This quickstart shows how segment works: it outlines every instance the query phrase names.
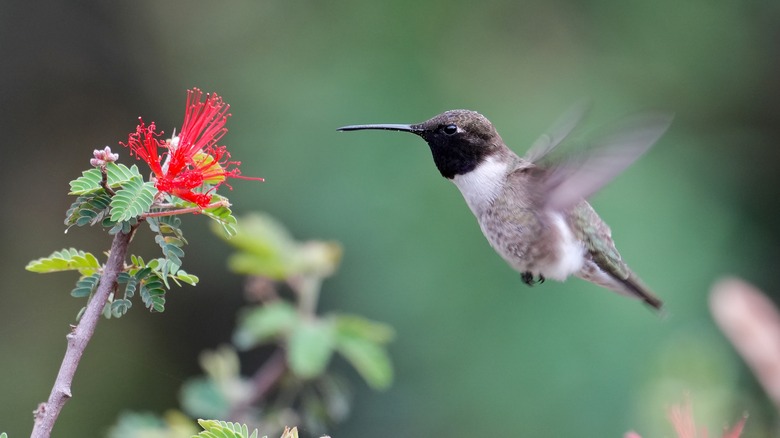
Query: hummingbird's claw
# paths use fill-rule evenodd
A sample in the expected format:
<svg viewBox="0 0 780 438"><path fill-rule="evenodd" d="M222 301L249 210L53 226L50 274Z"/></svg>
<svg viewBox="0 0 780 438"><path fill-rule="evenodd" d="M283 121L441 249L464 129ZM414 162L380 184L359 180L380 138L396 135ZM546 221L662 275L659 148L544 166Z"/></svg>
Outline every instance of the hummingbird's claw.
<svg viewBox="0 0 780 438"><path fill-rule="evenodd" d="M538 280L535 280L533 275L531 271L527 271L522 273L521 274L521 278L523 282L524 283L529 286L533 286L537 283L541 284L545 282L545 280L546 280L544 276L540 274L538 278Z"/></svg>

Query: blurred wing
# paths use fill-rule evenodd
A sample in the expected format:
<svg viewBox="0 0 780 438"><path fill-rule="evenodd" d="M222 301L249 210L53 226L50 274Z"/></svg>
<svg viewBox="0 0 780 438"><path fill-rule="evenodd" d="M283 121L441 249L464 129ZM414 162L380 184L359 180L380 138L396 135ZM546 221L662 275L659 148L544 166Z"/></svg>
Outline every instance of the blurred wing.
<svg viewBox="0 0 780 438"><path fill-rule="evenodd" d="M644 113L624 120L612 134L603 138L597 143L595 148L579 161L561 163L550 170L545 182L547 197L546 207L557 211L566 210L581 200L591 196L623 171L650 148L668 128L673 118L669 113Z"/></svg>
<svg viewBox="0 0 780 438"><path fill-rule="evenodd" d="M538 138L529 149L524 158L533 163L537 162L548 154L566 138L584 117L590 106L589 101L583 100L570 107L550 128L547 132Z"/></svg>

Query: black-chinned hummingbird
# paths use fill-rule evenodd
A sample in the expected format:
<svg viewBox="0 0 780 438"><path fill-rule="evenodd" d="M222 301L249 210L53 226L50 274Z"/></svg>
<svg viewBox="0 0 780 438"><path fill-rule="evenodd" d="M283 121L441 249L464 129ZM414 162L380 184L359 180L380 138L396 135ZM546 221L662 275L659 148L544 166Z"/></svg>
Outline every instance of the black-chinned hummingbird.
<svg viewBox="0 0 780 438"><path fill-rule="evenodd" d="M492 248L513 268L519 272L524 283L530 285L548 278L563 281L571 274L622 294L635 297L656 309L662 308L662 301L647 289L622 259L613 242L611 231L586 200L621 172L652 146L671 123L671 116L663 113L645 114L626 119L621 126L583 157L545 165L541 161L568 136L584 114L584 106L578 105L556 122L550 132L537 140L523 158L508 148L489 120L479 113L468 110L447 111L419 124L376 124L343 126L338 131L349 131L371 129L409 132L420 136L428 143L435 163L442 176L452 181L460 190Z"/></svg>

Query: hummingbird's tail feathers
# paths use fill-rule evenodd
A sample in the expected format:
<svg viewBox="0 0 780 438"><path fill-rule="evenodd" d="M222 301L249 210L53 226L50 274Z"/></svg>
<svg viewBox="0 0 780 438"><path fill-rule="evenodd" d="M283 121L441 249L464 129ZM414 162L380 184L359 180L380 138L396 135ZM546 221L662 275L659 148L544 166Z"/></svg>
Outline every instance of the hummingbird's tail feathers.
<svg viewBox="0 0 780 438"><path fill-rule="evenodd" d="M632 274L629 278L624 280L620 279L615 279L624 285L632 294L657 311L661 311L664 303L656 295L649 291L647 287L642 284L636 276Z"/></svg>
<svg viewBox="0 0 780 438"><path fill-rule="evenodd" d="M668 113L645 113L625 119L612 133L595 143L595 147L580 159L558 164L551 170L544 183L548 194L546 207L556 211L565 211L583 199L587 199L622 172L650 148L668 128L672 120L672 115Z"/></svg>
<svg viewBox="0 0 780 438"><path fill-rule="evenodd" d="M585 280L623 295L634 298L639 299L651 307L658 311L662 310L663 302L643 284L639 278L632 272L628 271L626 278L620 278L623 276L606 272L602 267L592 260L586 260L582 269L575 275Z"/></svg>
<svg viewBox="0 0 780 438"><path fill-rule="evenodd" d="M584 117L591 105L589 100L585 99L571 106L560 118L555 121L551 127L534 142L523 158L533 163L536 163L547 155L567 138Z"/></svg>

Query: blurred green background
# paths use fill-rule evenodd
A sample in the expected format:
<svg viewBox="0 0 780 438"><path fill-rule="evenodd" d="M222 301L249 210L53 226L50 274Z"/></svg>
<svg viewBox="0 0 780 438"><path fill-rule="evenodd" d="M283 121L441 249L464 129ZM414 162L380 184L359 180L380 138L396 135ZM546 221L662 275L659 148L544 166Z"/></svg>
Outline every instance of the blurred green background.
<svg viewBox="0 0 780 438"><path fill-rule="evenodd" d="M395 386L383 393L372 392L344 364L338 364L354 381L356 403L350 420L330 431L333 437L470 436L616 437L633 428L646 437L670 436L664 409L690 395L698 418L713 431L749 412L747 436L767 436L777 417L750 373L713 324L706 305L709 285L723 274L738 274L769 292L778 291L780 120L780 3L773 1L632 1L600 0L327 2L247 1L26 2L5 0L0 8L2 178L6 208L1 218L4 247L0 261L0 429L21 437L30 432L34 406L47 397L65 347L64 337L82 302L67 295L76 277L65 274L42 276L23 271L27 261L73 246L99 253L108 247L109 237L92 228L63 232L64 213L71 202L67 183L87 168L92 149L109 144L129 163L126 151L118 147L141 116L170 132L181 124L187 87L219 92L233 108L225 141L246 175L266 177L266 184L237 181L229 195L238 214L262 210L282 220L299 239L324 238L342 241L346 252L340 273L324 286L322 310L341 310L391 324L398 332L390 350L397 370ZM670 314L661 319L637 303L578 280L527 288L489 247L456 188L438 175L424 142L412 136L387 132L337 133L334 128L353 123L417 123L449 108L477 109L493 121L506 142L520 153L571 104L584 96L595 102L590 127L645 107L675 111L675 125L648 155L591 200L613 231L624 258L667 303ZM198 373L197 353L228 341L242 297L242 279L228 274L223 261L230 250L208 231L205 218L188 217L184 228L190 244L183 268L202 277L200 286L171 292L165 314L149 314L138 305L124 319L101 322L74 381L74 393L55 429L55 436L81 436L84 429L106 430L123 409L158 411L177 406L177 391L184 380ZM141 233L132 251L153 256L156 246Z"/></svg>

